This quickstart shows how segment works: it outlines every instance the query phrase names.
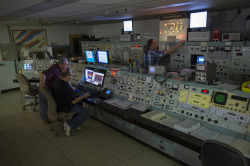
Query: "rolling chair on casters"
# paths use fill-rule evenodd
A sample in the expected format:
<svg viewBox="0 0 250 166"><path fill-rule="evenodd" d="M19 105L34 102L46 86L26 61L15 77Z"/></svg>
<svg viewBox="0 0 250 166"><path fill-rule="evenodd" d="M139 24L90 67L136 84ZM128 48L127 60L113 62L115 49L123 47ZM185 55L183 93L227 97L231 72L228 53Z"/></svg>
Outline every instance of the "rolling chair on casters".
<svg viewBox="0 0 250 166"><path fill-rule="evenodd" d="M34 103L31 103L23 106L23 110L25 110L25 107L29 106L34 105L33 110L34 111L35 111L35 107L36 107L38 103L37 100L37 96L39 92L39 87L35 85L31 85L27 78L24 75L20 74L16 74L16 77L20 85L20 89L24 94L29 95L34 97Z"/></svg>
<svg viewBox="0 0 250 166"><path fill-rule="evenodd" d="M233 147L227 144L214 140L205 140L202 145L201 156L202 166L246 166L248 165L247 160L241 152Z"/></svg>
<svg viewBox="0 0 250 166"><path fill-rule="evenodd" d="M46 98L48 102L48 112L53 116L58 119L63 119L63 122L67 122L70 118L71 119L74 114L74 113L58 112L57 111L57 104L54 98L45 87L44 89L43 87L42 92ZM56 127L64 128L64 124L62 124L62 122L57 121L57 124L55 124L50 127L50 131L53 131L56 138L57 137L59 136L58 132L53 129Z"/></svg>

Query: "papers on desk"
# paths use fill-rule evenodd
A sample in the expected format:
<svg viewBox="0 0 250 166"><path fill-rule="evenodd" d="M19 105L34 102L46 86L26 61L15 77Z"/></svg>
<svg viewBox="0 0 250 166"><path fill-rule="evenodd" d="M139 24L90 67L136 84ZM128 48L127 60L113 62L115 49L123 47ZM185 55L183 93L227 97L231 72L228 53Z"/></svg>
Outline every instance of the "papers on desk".
<svg viewBox="0 0 250 166"><path fill-rule="evenodd" d="M123 109L127 109L130 108L133 103L127 101L123 101L118 99L110 99L103 101L105 102L115 106L119 107Z"/></svg>
<svg viewBox="0 0 250 166"><path fill-rule="evenodd" d="M135 102L137 103L132 103L134 104L130 107L132 108L139 111L144 112L151 106L150 104Z"/></svg>
<svg viewBox="0 0 250 166"><path fill-rule="evenodd" d="M205 127L201 127L201 128L197 130L190 134L193 135L195 137L199 138L203 140L210 139L212 139L219 135L221 133L216 132Z"/></svg>
<svg viewBox="0 0 250 166"><path fill-rule="evenodd" d="M161 111L156 111L156 110L140 115L145 118L153 121L164 125L169 127L173 127L175 123L179 122L180 120L177 119L169 116L167 115L163 112Z"/></svg>
<svg viewBox="0 0 250 166"><path fill-rule="evenodd" d="M152 111L151 111L147 113L140 115L143 117L150 120L154 120L159 119L165 117L165 112L161 111L154 110Z"/></svg>
<svg viewBox="0 0 250 166"><path fill-rule="evenodd" d="M174 129L175 129L188 134L200 128L201 127L200 123L187 119L182 121L181 121L175 124L174 125Z"/></svg>
<svg viewBox="0 0 250 166"><path fill-rule="evenodd" d="M240 139L238 139L234 141L233 142L231 145L233 147L237 149L241 152L243 153L243 155L249 158L250 158L250 142Z"/></svg>
<svg viewBox="0 0 250 166"><path fill-rule="evenodd" d="M119 101L120 101L120 100L114 98L106 100L103 101L109 104L113 104Z"/></svg>
<svg viewBox="0 0 250 166"><path fill-rule="evenodd" d="M213 87L214 87L225 90L231 90L238 89L242 86L239 85L227 83L222 83L224 84L217 85L213 85Z"/></svg>

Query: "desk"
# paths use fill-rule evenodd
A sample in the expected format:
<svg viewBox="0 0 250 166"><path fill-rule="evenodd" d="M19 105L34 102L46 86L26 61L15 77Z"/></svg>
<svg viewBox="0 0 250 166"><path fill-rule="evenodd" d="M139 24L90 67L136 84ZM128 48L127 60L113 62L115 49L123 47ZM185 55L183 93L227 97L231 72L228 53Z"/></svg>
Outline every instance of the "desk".
<svg viewBox="0 0 250 166"><path fill-rule="evenodd" d="M198 157L201 151L201 147L203 142L203 140L188 134L186 134L173 128L169 127L153 121L144 118L140 116L142 112L135 110L131 108L125 110L102 101L102 100L96 98L84 99L83 102L89 105L92 113L91 115L109 125L116 128L129 135L149 145L154 147L154 145L149 143L152 139L152 135L157 134L156 140L158 136L159 136L170 142L171 142L175 145L172 147L179 149L177 150L175 149L173 153L178 153L182 152L183 147L192 153L187 155L193 155L191 159L184 155L180 154L172 154L169 151L160 149L156 147L157 150L163 151L169 155L190 165L201 165ZM149 135L144 135L138 138L138 134L136 135L137 130L136 127L137 126L144 130L148 131ZM122 119L121 123L124 123L124 126L118 126L120 122L116 119ZM124 127L124 129L118 129L118 127ZM144 137L148 137L149 141ZM248 157L248 161L250 164L250 160ZM189 161L193 159L195 161Z"/></svg>

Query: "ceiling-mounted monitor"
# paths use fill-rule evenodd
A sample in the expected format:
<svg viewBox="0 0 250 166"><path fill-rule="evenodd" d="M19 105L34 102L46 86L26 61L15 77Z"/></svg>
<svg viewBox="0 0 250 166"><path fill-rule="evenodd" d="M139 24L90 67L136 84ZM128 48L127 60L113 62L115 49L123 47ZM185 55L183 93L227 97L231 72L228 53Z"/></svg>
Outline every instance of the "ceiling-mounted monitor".
<svg viewBox="0 0 250 166"><path fill-rule="evenodd" d="M133 25L132 20L125 20L127 21L123 21L123 24L124 32L132 32L133 30Z"/></svg>
<svg viewBox="0 0 250 166"><path fill-rule="evenodd" d="M190 28L203 28L207 26L207 11L202 11L204 12L200 12L190 13Z"/></svg>

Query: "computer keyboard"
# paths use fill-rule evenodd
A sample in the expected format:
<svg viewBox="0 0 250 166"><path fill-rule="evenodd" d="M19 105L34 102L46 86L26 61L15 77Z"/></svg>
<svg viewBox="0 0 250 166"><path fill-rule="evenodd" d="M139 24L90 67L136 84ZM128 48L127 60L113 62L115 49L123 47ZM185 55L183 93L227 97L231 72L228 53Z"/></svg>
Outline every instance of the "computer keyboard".
<svg viewBox="0 0 250 166"><path fill-rule="evenodd" d="M76 88L80 90L85 92L89 92L90 94L95 95L99 94L100 93L96 90L91 89L87 88L82 85L77 85Z"/></svg>

